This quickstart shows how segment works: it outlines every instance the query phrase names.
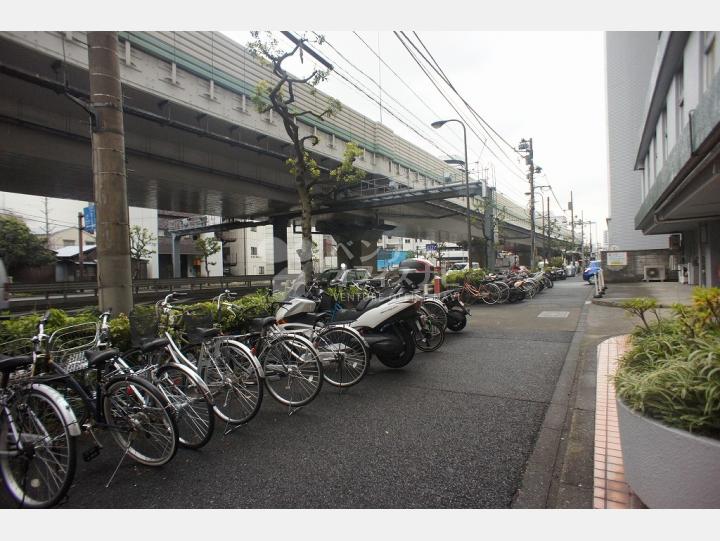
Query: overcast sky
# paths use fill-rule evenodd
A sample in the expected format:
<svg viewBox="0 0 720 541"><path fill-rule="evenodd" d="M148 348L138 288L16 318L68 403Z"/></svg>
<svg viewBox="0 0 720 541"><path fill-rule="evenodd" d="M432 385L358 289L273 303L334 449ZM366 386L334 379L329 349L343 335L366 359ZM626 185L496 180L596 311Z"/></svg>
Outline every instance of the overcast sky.
<svg viewBox="0 0 720 541"><path fill-rule="evenodd" d="M572 189L577 214L584 210L585 220L597 221L597 233L603 234L607 212L606 145L603 32L538 31L494 32L482 31L422 31L417 34L460 94L507 142L516 146L521 139L532 137L536 164L541 166L546 174L536 177L536 184L551 184L561 205L566 208ZM318 31L328 42L315 47L337 68L319 88L374 120L380 120L379 93L383 96L383 104L448 153L462 156L462 128L457 124L450 124L436 131L428 125L439 118L457 118L457 114L410 56L393 32L349 31ZM524 176L526 169L524 161L507 146L500 142L509 159L491 142L485 150L480 137L487 137L465 107L456 98L451 100L473 127L468 133L469 160L472 164L479 159L482 167L494 166L498 188L520 203L527 204L528 183ZM382 111L382 122L399 134L442 158L441 150L405 126L387 111ZM243 45L249 41L248 32L225 32ZM299 74L312 68L306 57L306 65L292 64L293 71ZM352 86L342 75L375 97L374 101ZM561 212L552 195L548 191L553 214ZM448 87L437 82L447 97L455 96ZM380 54L387 66L383 65L367 45ZM406 35L420 45L411 31L405 31ZM290 43L279 35L280 44Z"/></svg>

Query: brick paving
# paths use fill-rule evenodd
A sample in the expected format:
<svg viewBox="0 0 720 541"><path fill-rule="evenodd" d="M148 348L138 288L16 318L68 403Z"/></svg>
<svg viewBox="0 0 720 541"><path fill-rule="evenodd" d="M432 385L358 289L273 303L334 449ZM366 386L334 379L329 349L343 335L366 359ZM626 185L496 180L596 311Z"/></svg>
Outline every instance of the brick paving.
<svg viewBox="0 0 720 541"><path fill-rule="evenodd" d="M612 379L617 367L617 360L629 349L629 334L608 339L597 346L597 378L594 457L594 488L593 509L629 509L646 508L625 481L622 451L620 440L614 387Z"/></svg>

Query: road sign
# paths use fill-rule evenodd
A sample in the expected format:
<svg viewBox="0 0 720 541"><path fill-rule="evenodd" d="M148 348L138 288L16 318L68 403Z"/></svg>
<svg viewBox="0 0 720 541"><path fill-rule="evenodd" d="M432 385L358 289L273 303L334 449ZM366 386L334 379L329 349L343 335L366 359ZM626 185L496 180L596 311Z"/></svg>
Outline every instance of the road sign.
<svg viewBox="0 0 720 541"><path fill-rule="evenodd" d="M83 229L87 232L93 234L95 233L96 225L96 213L94 204L84 208L83 209L84 227Z"/></svg>

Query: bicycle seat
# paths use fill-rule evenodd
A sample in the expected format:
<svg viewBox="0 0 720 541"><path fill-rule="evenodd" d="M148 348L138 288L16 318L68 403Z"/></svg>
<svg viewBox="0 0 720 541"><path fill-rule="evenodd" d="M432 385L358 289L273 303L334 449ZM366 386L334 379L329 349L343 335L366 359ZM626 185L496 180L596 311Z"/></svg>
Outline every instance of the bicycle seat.
<svg viewBox="0 0 720 541"><path fill-rule="evenodd" d="M107 350L88 350L84 352L85 357L88 362L88 367L99 367L103 365L108 361L118 355L118 349L109 349Z"/></svg>
<svg viewBox="0 0 720 541"><path fill-rule="evenodd" d="M203 340L217 336L221 334L221 328L198 328L194 330L194 334L201 337Z"/></svg>
<svg viewBox="0 0 720 541"><path fill-rule="evenodd" d="M251 330L256 331L262 331L266 326L272 325L276 323L276 318L272 316L268 316L270 317L253 318L250 323Z"/></svg>
<svg viewBox="0 0 720 541"><path fill-rule="evenodd" d="M32 365L32 357L28 356L16 356L12 357L4 355L0 355L0 371L4 374L9 374L19 369Z"/></svg>
<svg viewBox="0 0 720 541"><path fill-rule="evenodd" d="M140 343L140 348L143 353L147 353L154 350L162 348L169 344L169 340L166 338L157 338L155 339L145 340Z"/></svg>

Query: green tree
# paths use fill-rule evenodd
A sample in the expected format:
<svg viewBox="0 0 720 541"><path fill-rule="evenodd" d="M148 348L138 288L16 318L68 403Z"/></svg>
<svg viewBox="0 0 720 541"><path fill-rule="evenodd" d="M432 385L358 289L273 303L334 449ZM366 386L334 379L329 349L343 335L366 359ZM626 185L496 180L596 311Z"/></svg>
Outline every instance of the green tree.
<svg viewBox="0 0 720 541"><path fill-rule="evenodd" d="M210 262L209 258L221 250L221 243L213 236L209 236L207 237L200 237L195 240L195 247L200 253L201 259L203 260L206 273L206 276L209 276L209 265L215 265L216 262Z"/></svg>
<svg viewBox="0 0 720 541"><path fill-rule="evenodd" d="M0 255L6 267L8 273L12 275L23 267L37 267L55 262L55 256L52 251L48 250L40 239L33 235L25 223L19 219L12 216L0 216Z"/></svg>
<svg viewBox="0 0 720 541"><path fill-rule="evenodd" d="M157 241L157 237L148 230L137 225L130 227L130 246L131 258L134 264L133 271L133 279L138 279L140 270L140 261L144 258L157 252L149 247Z"/></svg>
<svg viewBox="0 0 720 541"><path fill-rule="evenodd" d="M301 210L301 248L298 252L306 282L311 281L313 272L312 249L312 218L314 189L321 181L321 170L314 158L310 155L305 146L307 141L316 146L320 140L315 134L301 135L298 118L313 118L317 121L323 121L341 111L341 102L332 98L327 99L323 109L316 111L297 108L295 92L298 85L311 87L310 94L316 95L315 87L327 78L328 72L316 69L305 78L292 77L285 69L282 63L298 54L303 62L303 45L310 43L322 44L325 40L322 36L312 39L302 36L291 50L284 51L270 32L262 34L256 31L251 33L253 40L247 44L250 52L271 68L276 78L274 82L262 80L257 84L253 98L257 111L263 114L272 111L278 115L290 140L292 153L285 163L294 179ZM365 174L353 166L355 159L362 154L362 150L350 141L346 147L342 163L330 175L327 183L332 185L329 192L335 191L340 184L352 183L361 179Z"/></svg>

